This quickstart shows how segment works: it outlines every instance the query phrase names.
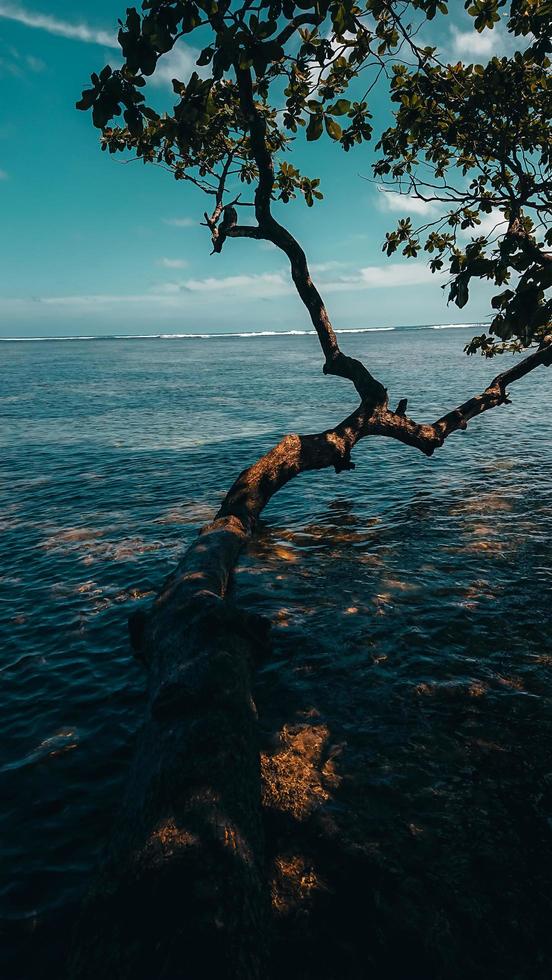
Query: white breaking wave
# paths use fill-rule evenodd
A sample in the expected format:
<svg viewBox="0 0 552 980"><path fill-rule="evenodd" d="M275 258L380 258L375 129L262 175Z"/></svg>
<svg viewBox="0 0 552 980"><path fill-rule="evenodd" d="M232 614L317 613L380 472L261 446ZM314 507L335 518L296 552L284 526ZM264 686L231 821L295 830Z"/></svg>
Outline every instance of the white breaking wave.
<svg viewBox="0 0 552 980"><path fill-rule="evenodd" d="M383 332L395 331L398 328L391 326L386 327L368 328L339 328L335 330L335 333L353 333L351 334L360 333ZM313 333L316 331L310 331Z"/></svg>
<svg viewBox="0 0 552 980"><path fill-rule="evenodd" d="M169 340L215 340L237 338L247 339L269 337L312 336L316 336L316 330L295 330L281 331L275 330L249 331L226 333L174 333L127 335L83 335L48 337L0 337L0 342L41 342L98 341ZM357 328L339 328L335 329L335 334L361 334L398 331L427 330L467 329L485 326L482 324L474 323L470 324L444 324L438 325L392 326Z"/></svg>
<svg viewBox="0 0 552 980"><path fill-rule="evenodd" d="M91 336L69 336L67 337L12 337L0 338L0 342L36 342L59 341L80 341L89 340L116 339L111 337Z"/></svg>
<svg viewBox="0 0 552 980"><path fill-rule="evenodd" d="M147 339L151 340L202 339L247 338L289 336L299 336L316 335L316 330L267 331L254 331L210 334L204 333L180 333L136 335L112 335L49 337L12 337L0 338L0 342L88 341L115 340L134 340ZM337 329L335 333L350 334L394 331L396 327L379 327L377 328L348 328Z"/></svg>
<svg viewBox="0 0 552 980"><path fill-rule="evenodd" d="M159 339L163 340L180 339L209 339L218 335L206 334L161 334L159 335L151 335L149 338L146 334L142 339ZM118 338L126 340L134 339L131 335Z"/></svg>
<svg viewBox="0 0 552 980"><path fill-rule="evenodd" d="M159 339L208 339L233 338L245 338L291 336L308 336L312 335L316 336L316 330L265 331L250 331L233 333L215 334L163 334L159 335ZM395 331L396 327L379 327L377 328L344 328L335 330L335 333L348 334Z"/></svg>
<svg viewBox="0 0 552 980"><path fill-rule="evenodd" d="M434 330L457 329L471 329L471 328L483 326L482 324L474 323L468 323L466 324L452 324L434 325L430 328Z"/></svg>

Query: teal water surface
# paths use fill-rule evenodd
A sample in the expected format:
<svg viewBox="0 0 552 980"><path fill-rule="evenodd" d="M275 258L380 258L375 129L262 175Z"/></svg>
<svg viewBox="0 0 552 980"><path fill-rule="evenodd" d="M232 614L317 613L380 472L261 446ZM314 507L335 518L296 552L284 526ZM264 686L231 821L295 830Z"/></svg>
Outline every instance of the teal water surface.
<svg viewBox="0 0 552 980"><path fill-rule="evenodd" d="M513 405L486 413L429 459L387 439L367 439L355 449L355 472L304 474L274 498L234 578L235 599L274 622L274 651L258 671L257 694L262 738L271 745L277 732L317 732L333 774L313 810L365 872L363 905L341 917L323 905L336 934L321 953L305 952L292 929L298 976L361 977L396 943L417 951L409 967L389 965L389 977L547 977L552 827L550 588L549 544L552 527L551 375L541 368L512 387ZM1 343L0 419L0 677L3 711L0 757L2 867L0 913L8 963L6 977L40 976L63 935L63 917L81 897L113 819L144 703L144 679L127 646L126 620L133 607L153 594L199 527L209 518L237 473L288 431L317 432L341 420L356 404L348 384L322 376L320 352L312 335L217 338ZM468 359L461 353L470 331L427 329L354 334L340 340L388 386L392 403L408 396L411 416L430 422L484 386L508 362ZM346 889L335 860L317 872L315 847L310 858L327 896ZM38 933L33 973L22 967Z"/></svg>

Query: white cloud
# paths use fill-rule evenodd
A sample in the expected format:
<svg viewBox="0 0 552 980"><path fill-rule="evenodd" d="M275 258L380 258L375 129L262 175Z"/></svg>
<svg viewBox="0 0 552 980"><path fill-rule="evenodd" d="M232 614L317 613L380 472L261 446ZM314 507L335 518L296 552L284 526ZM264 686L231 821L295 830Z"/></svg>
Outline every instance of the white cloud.
<svg viewBox="0 0 552 980"><path fill-rule="evenodd" d="M436 202L427 202L417 198L404 194L379 188L379 193L377 199L377 205L379 210L388 212L399 213L406 215L411 214L426 215L433 214L436 209Z"/></svg>
<svg viewBox="0 0 552 980"><path fill-rule="evenodd" d="M40 29L52 34L75 40L116 48L118 47L115 31L111 32L94 28L83 22L75 23L57 18L48 14L36 13L28 10L15 3L0 2L0 17L15 21L30 27Z"/></svg>
<svg viewBox="0 0 552 980"><path fill-rule="evenodd" d="M213 293L218 297L237 296L241 300L269 298L294 293L294 287L289 279L278 273L273 274L241 275L200 279L190 279L156 285L147 293L137 293L128 295L104 293L96 294L67 295L0 300L4 312L26 312L43 307L69 314L94 314L100 306L104 311L110 307L117 308L127 304L140 307L141 312L147 314L160 309L182 309L191 303L205 305Z"/></svg>
<svg viewBox="0 0 552 980"><path fill-rule="evenodd" d="M327 292L336 291L357 290L383 288L389 289L399 287L414 286L436 281L436 278L429 268L424 262L416 261L406 261L402 262L391 262L376 266L368 266L360 269L357 273L341 277L337 280L326 284L324 288Z"/></svg>
<svg viewBox="0 0 552 980"><path fill-rule="evenodd" d="M499 209L493 209L492 213L481 215L481 223L473 228L466 230L467 237L477 237L495 235L501 235L505 233L507 226L507 220Z"/></svg>
<svg viewBox="0 0 552 980"><path fill-rule="evenodd" d="M330 62L326 62L326 66L322 68L315 60L310 62L310 67L308 73L308 81L311 88L311 95L314 95L320 85L327 77L331 69ZM342 42L337 40L334 29L330 29L326 35L326 40L330 41L330 45L332 52L331 62L339 54L346 54L347 49ZM355 34L346 30L342 36L344 42L350 41L355 39Z"/></svg>
<svg viewBox="0 0 552 980"><path fill-rule="evenodd" d="M0 311L5 316L55 319L81 316L95 322L100 311L103 317L111 314L116 318L128 307L136 319L159 317L169 318L187 313L204 313L220 310L227 299L244 306L251 301L267 300L295 295L295 289L287 272L184 279L155 285L149 292L130 294L107 293L0 299ZM324 293L346 293L376 289L395 290L399 287L411 287L427 284L438 285L443 277L438 275L434 276L423 262L406 260L365 267L338 278L321 277L321 287Z"/></svg>
<svg viewBox="0 0 552 980"><path fill-rule="evenodd" d="M165 268L172 269L182 269L188 267L188 262L184 259L164 257L158 260L157 264Z"/></svg>
<svg viewBox="0 0 552 980"><path fill-rule="evenodd" d="M170 226L179 227L191 227L197 225L198 223L196 220L189 217L183 217L181 218L175 217L173 218L167 218L163 219L164 223Z"/></svg>
<svg viewBox="0 0 552 980"><path fill-rule="evenodd" d="M401 213L406 216L410 214L434 216L439 214L445 206L443 202L427 202L393 192L382 192L379 196L378 205L380 210ZM494 208L489 215L481 214L481 224L460 233L460 237L467 239L484 235L500 234L505 231L506 220L502 212Z"/></svg>
<svg viewBox="0 0 552 980"><path fill-rule="evenodd" d="M3 181L8 179L9 177L8 173L4 170L0 168L0 181Z"/></svg>
<svg viewBox="0 0 552 980"><path fill-rule="evenodd" d="M155 73L151 77L152 84L159 85L171 85L173 78L186 82L194 70L200 75L204 74L206 69L198 68L195 63L200 52L196 49L181 44L161 57L158 63Z"/></svg>
<svg viewBox="0 0 552 980"><path fill-rule="evenodd" d="M497 210L493 210L491 213L482 217L481 224L472 232L477 235L489 235L495 232L499 234L504 232L508 223L503 214L503 213Z"/></svg>
<svg viewBox="0 0 552 980"><path fill-rule="evenodd" d="M269 298L294 292L293 284L280 273L264 273L266 274L240 275L225 277L211 277L203 279L190 279L181 284L184 289L193 292L201 292L207 294L215 292L231 295L238 295L242 298Z"/></svg>
<svg viewBox="0 0 552 980"><path fill-rule="evenodd" d="M344 267L345 263L334 260L323 262L309 264L310 271L316 274L323 274Z"/></svg>
<svg viewBox="0 0 552 980"><path fill-rule="evenodd" d="M462 31L455 26L451 26L451 56L471 63L480 59L487 60L495 56L501 57L510 55L516 49L516 44L500 24L491 30L485 29L480 33L472 29Z"/></svg>
<svg viewBox="0 0 552 980"><path fill-rule="evenodd" d="M435 281L435 277L425 262L410 261L412 262L392 262L378 266L368 266L360 270L361 279L366 288L389 288L399 286L412 286Z"/></svg>

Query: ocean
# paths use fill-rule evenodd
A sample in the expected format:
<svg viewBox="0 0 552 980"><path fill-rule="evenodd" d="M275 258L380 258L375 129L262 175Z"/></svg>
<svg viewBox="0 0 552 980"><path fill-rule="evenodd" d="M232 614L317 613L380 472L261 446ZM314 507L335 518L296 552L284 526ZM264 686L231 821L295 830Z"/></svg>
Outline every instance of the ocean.
<svg viewBox="0 0 552 980"><path fill-rule="evenodd" d="M271 747L280 735L306 753L305 731L314 732L317 749L307 765L333 771L312 807L363 868L367 897L363 915L341 921L324 959L343 963L378 912L372 951L427 935L409 977L489 976L545 977L544 938L551 915L552 815L550 606L552 506L551 374L541 367L511 387L512 405L490 411L450 438L431 460L392 440L367 438L354 449L355 472L302 474L273 499L231 585L237 602L272 619L274 650L256 674L256 695L262 744ZM350 383L322 376L319 343L308 331L193 335L0 342L0 673L3 719L0 747L1 931L8 957L4 980L52 975L65 925L84 891L112 823L144 708L144 675L130 653L125 622L136 604L150 599L202 524L210 518L237 474L288 432L319 432L345 417L357 404ZM474 327L348 331L339 341L388 387L392 404L407 396L409 415L431 422L487 384L511 363L511 354L490 362L462 354ZM329 895L346 888L336 864L324 873Z"/></svg>

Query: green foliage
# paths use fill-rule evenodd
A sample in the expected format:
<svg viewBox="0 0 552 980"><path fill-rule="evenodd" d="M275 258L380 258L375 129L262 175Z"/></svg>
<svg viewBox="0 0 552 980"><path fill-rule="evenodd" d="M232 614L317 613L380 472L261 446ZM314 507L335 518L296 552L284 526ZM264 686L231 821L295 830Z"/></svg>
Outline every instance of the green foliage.
<svg viewBox="0 0 552 980"><path fill-rule="evenodd" d="M130 151L149 163L161 163L173 170L175 178L190 180L207 192L216 194L223 167L231 156L232 168L226 175L248 185L258 177L249 139L249 121L244 115L235 78L238 71L252 72L256 105L266 120L268 149L274 156L287 152L294 137L303 129L309 142L326 135L346 150L372 137L368 104L340 98L375 44L386 49L397 37L387 38L386 4L376 16L382 27L375 32L362 24L367 12L350 0L322 0L314 4L290 0L260 0L253 9L250 0L237 5L224 0L144 0L141 13L130 7L118 35L124 59L123 67L114 71L108 66L99 74L92 74L92 87L84 91L77 108L92 111L93 124L102 131L102 148L112 153ZM147 104L142 90L161 57L182 38L197 31L207 42L196 61L200 72L185 80L174 81L174 90L179 99L172 112L161 115ZM301 193L309 207L321 196L318 180L304 177L293 167L278 163L273 195L285 203ZM275 111L276 94L286 101L282 113ZM114 125L121 115L125 125Z"/></svg>
<svg viewBox="0 0 552 980"><path fill-rule="evenodd" d="M449 299L462 309L468 301L472 279L488 280L500 289L491 302L495 312L488 334L473 339L467 349L470 354L480 349L487 357L507 349L520 349L545 336L552 323L552 263L550 222L552 215L552 77L550 67L552 4L546 0L514 0L506 11L511 39L530 38L509 58L492 57L487 64L440 64L429 50L410 45L418 66L394 65L390 96L396 105L394 124L383 134L377 146L381 154L374 168L376 177L405 193L405 211L410 195L431 202L440 217L414 229L409 220L403 220L386 237L383 249L389 255L400 249L405 256L415 256L423 249L433 256L429 263L433 271L450 270ZM465 5L479 31L499 23L506 0L477 0ZM492 230L477 234L482 221L489 225L488 215L496 216Z"/></svg>
<svg viewBox="0 0 552 980"><path fill-rule="evenodd" d="M209 225L212 231L226 206L257 203L261 185L266 192L267 178L252 145L252 115L262 120L269 197L285 204L301 195L309 207L322 197L318 179L307 177L285 159L300 135L310 144L326 137L346 151L370 141L374 130L368 99L375 80L390 78L389 94L396 111L393 125L380 135L375 175L378 181L442 206L442 218L419 229L406 217L386 236L384 251L414 257L426 251L432 271L450 270L449 298L462 308L467 302L472 278L486 279L498 286L490 338L475 338L470 348L492 353L508 343L525 346L547 330L552 312L547 294L552 278L546 248L552 241L544 226L551 214L552 156L549 123L552 113L550 68L552 0L466 0L465 7L478 32L505 21L511 37L518 39L520 50L510 58L492 58L487 65L441 64L435 48L419 46L413 17L429 20L449 13L447 0L296 0L144 0L140 11L129 7L118 32L124 66L94 74L77 107L91 112L94 125L101 130L101 148L113 154L125 152L170 169L177 180L188 180L217 201ZM192 77L172 81L176 100L171 112L160 113L147 102L144 91L161 58L189 35L200 50ZM496 210L504 220L496 235L476 234L482 221ZM255 202L228 201L238 185L255 188ZM240 80L249 79L254 102L245 105ZM364 90L364 68L376 69L376 78Z"/></svg>

